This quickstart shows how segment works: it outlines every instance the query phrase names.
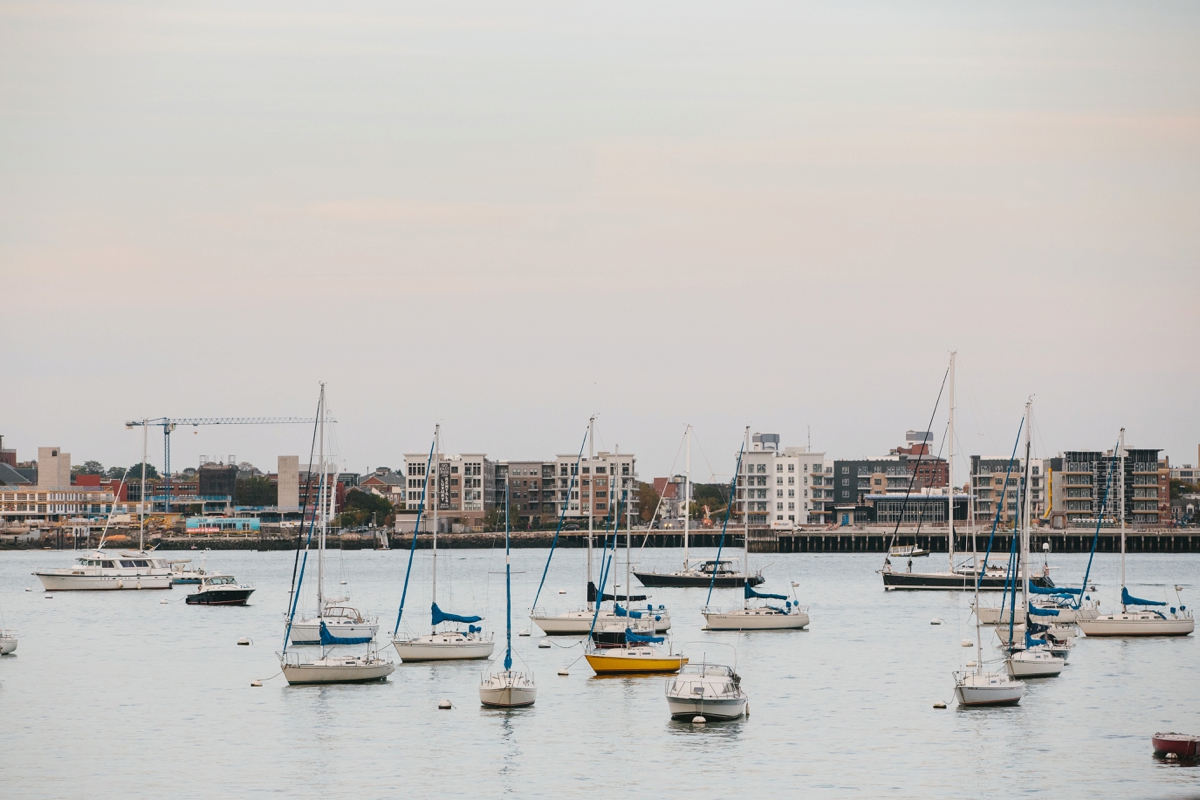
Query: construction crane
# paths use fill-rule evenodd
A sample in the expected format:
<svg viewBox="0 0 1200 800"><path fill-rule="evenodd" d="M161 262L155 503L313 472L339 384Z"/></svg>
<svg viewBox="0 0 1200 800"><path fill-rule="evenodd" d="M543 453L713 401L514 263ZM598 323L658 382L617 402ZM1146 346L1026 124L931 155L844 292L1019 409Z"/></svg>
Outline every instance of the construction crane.
<svg viewBox="0 0 1200 800"><path fill-rule="evenodd" d="M129 421L125 423L127 429L145 426L162 426L164 436L164 468L165 512L170 513L171 489L170 446L170 434L180 425L196 427L202 425L249 425L272 424L312 424L317 421L311 418L291 417L235 417L213 418L178 418L160 417L158 418ZM143 463L142 470L146 469Z"/></svg>

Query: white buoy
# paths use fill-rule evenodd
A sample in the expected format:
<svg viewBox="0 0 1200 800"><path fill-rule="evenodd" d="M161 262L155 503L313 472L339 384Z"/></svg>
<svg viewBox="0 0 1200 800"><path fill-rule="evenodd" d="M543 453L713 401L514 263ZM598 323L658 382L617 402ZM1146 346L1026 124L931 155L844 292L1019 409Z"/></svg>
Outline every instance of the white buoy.
<svg viewBox="0 0 1200 800"><path fill-rule="evenodd" d="M552 645L547 641L541 641L538 645L538 649L549 649Z"/></svg>
<svg viewBox="0 0 1200 800"><path fill-rule="evenodd" d="M557 674L560 676L567 676L570 674L569 673L567 669L560 669Z"/></svg>
<svg viewBox="0 0 1200 800"><path fill-rule="evenodd" d="M25 590L27 592L31 592L33 591L31 587L26 587Z"/></svg>
<svg viewBox="0 0 1200 800"><path fill-rule="evenodd" d="M943 620L939 618L935 618L931 620L930 624L933 625L939 625L943 624Z"/></svg>
<svg viewBox="0 0 1200 800"><path fill-rule="evenodd" d="M340 582L340 585L347 585L347 581L344 580Z"/></svg>
<svg viewBox="0 0 1200 800"><path fill-rule="evenodd" d="M244 637L237 640L237 645L242 646L247 646L251 644L251 639Z"/></svg>
<svg viewBox="0 0 1200 800"><path fill-rule="evenodd" d="M47 593L44 595L44 599L48 600L52 600L54 595Z"/></svg>
<svg viewBox="0 0 1200 800"><path fill-rule="evenodd" d="M961 646L965 648L969 648L974 647L974 643L967 639L963 639L961 645Z"/></svg>
<svg viewBox="0 0 1200 800"><path fill-rule="evenodd" d="M965 665L969 668L973 668L978 666L977 662L975 661L968 661Z"/></svg>
<svg viewBox="0 0 1200 800"><path fill-rule="evenodd" d="M938 709L943 709L947 708L946 703L938 701L933 704L933 708Z"/></svg>
<svg viewBox="0 0 1200 800"><path fill-rule="evenodd" d="M438 704L438 709L443 710L448 710L452 708L452 703L448 700L441 700Z"/></svg>
<svg viewBox="0 0 1200 800"><path fill-rule="evenodd" d="M706 718L702 716L698 715L692 718L692 723L694 724L701 725L706 724Z"/></svg>
<svg viewBox="0 0 1200 800"><path fill-rule="evenodd" d="M263 685L261 680L256 680L251 682L251 687L260 687Z"/></svg>
<svg viewBox="0 0 1200 800"><path fill-rule="evenodd" d="M528 637L532 634L529 629L525 629L518 632L518 636L524 637Z"/></svg>
<svg viewBox="0 0 1200 800"><path fill-rule="evenodd" d="M160 604L168 604L169 601L165 599L161 599L163 600L160 600Z"/></svg>
<svg viewBox="0 0 1200 800"><path fill-rule="evenodd" d="M563 595L567 594L567 590L563 589L559 589L561 590L558 590L558 594Z"/></svg>

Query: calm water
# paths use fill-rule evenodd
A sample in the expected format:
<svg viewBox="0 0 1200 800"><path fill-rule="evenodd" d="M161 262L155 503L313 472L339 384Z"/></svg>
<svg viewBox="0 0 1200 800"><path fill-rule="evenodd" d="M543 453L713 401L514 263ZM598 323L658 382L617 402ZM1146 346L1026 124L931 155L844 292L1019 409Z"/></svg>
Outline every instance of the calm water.
<svg viewBox="0 0 1200 800"><path fill-rule="evenodd" d="M484 664L400 665L386 685L290 688L275 674L292 556L287 553L209 553L208 569L228 571L259 587L248 609L187 607L182 586L168 592L60 593L46 601L32 569L69 564L71 553L23 552L0 554L0 610L20 638L18 654L0 659L0 793L4 798L170 796L432 797L491 796L780 797L791 796L1002 797L1018 795L1125 797L1200 797L1200 769L1167 765L1151 757L1149 735L1163 729L1200 732L1200 646L1195 638L1136 641L1081 639L1062 677L1031 684L1019 708L956 711L951 672L976 652L960 645L974 635L963 598L946 593L883 593L875 555L809 554L760 556L771 589L795 579L814 619L809 632L701 633L704 590L656 590L653 599L672 609L675 645L690 655L732 660L732 643L750 700L749 720L697 728L669 721L661 678L595 679L581 659L564 678L555 674L582 654L569 640L538 650L539 635L513 639L519 655L535 673L540 691L535 708L513 712L483 711L478 706L477 683ZM503 648L503 551L445 551L439 559L439 605L463 613L485 610ZM331 591L350 591L353 603L393 627L407 552L331 553L328 572ZM1200 584L1196 555L1141 555L1129 557L1130 582ZM582 551L558 551L541 604L566 609L582 602ZM514 552L514 627L523 630L546 550ZM428 616L428 553L419 553L405 619L423 623ZM1117 582L1118 557L1101 555L1093 573L1108 604ZM1085 556L1055 555L1058 581L1079 583ZM639 565L671 569L680 557L678 551L646 550ZM1200 586L1183 598L1200 606ZM441 698L454 702L453 711L436 710ZM1138 586L1156 598L1164 589Z"/></svg>

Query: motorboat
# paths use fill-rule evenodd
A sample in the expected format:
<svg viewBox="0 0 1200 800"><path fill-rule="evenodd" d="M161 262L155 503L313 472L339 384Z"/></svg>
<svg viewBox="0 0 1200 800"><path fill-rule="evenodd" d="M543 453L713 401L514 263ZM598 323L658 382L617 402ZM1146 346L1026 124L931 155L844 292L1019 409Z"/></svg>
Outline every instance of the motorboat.
<svg viewBox="0 0 1200 800"><path fill-rule="evenodd" d="M956 672L955 696L959 705L967 707L1010 706L1019 704L1025 691L1025 684L1002 673L984 671L980 669L975 671Z"/></svg>
<svg viewBox="0 0 1200 800"><path fill-rule="evenodd" d="M33 573L41 582L46 591L136 590L151 589L170 589L172 585L172 570L167 560L143 551L117 551L98 549L76 558L71 567L42 570Z"/></svg>
<svg viewBox="0 0 1200 800"><path fill-rule="evenodd" d="M18 643L18 639L12 631L0 629L0 656L5 655L9 655L17 650Z"/></svg>
<svg viewBox="0 0 1200 800"><path fill-rule="evenodd" d="M1181 758L1196 758L1200 753L1200 736L1170 732L1161 732L1153 734L1152 743L1155 754L1161 755L1172 754Z"/></svg>
<svg viewBox="0 0 1200 800"><path fill-rule="evenodd" d="M191 563L189 558L181 560L169 560L168 563L172 571L172 580L173 584L193 585L200 584L206 572L205 568L191 569L186 566Z"/></svg>
<svg viewBox="0 0 1200 800"><path fill-rule="evenodd" d="M334 605L326 606L321 616L293 621L291 632L291 644L296 645L320 645L320 625L322 621L339 638L374 638L378 631L378 621L365 618L356 607Z"/></svg>
<svg viewBox="0 0 1200 800"><path fill-rule="evenodd" d="M1052 677L1059 676L1066 664L1065 659L1057 656L1042 646L1035 646L1025 649L1016 650L1009 655L1006 661L1009 674L1015 678L1031 678Z"/></svg>
<svg viewBox="0 0 1200 800"><path fill-rule="evenodd" d="M980 571L968 564L959 566L952 571L930 572L895 571L888 558L880 572L883 578L885 590L954 591L970 591L974 589L978 578L980 591L1002 591L1006 588L1007 572L1005 568L989 564L985 566L980 577ZM1030 579L1033 584L1047 588L1053 588L1053 583L1048 576L1036 575Z"/></svg>
<svg viewBox="0 0 1200 800"><path fill-rule="evenodd" d="M191 605L233 605L244 606L255 589L248 585L239 584L234 576L225 574L204 574L196 591L186 595L185 603Z"/></svg>
<svg viewBox="0 0 1200 800"><path fill-rule="evenodd" d="M666 681L665 695L672 718L690 720L698 716L711 720L733 720L744 715L748 700L747 694L741 687L741 680L732 667L706 662L685 664L676 676Z"/></svg>
<svg viewBox="0 0 1200 800"><path fill-rule="evenodd" d="M734 588L745 585L756 586L766 581L761 572L750 574L736 568L733 560L705 560L696 565L680 571L665 573L637 571L632 574L646 587L699 587Z"/></svg>
<svg viewBox="0 0 1200 800"><path fill-rule="evenodd" d="M510 495L506 484L504 509L505 527L505 578L506 600L506 649L503 661L504 671L484 676L479 688L481 706L491 708L519 708L533 705L536 699L536 687L532 675L513 670L512 628L511 556L509 503Z"/></svg>

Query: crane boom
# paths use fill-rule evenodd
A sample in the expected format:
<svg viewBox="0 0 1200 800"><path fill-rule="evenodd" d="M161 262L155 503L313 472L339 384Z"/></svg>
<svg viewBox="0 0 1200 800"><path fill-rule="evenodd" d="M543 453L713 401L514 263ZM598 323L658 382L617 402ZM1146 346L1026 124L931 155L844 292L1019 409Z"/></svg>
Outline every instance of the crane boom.
<svg viewBox="0 0 1200 800"><path fill-rule="evenodd" d="M267 424L312 424L318 421L312 418L294 417L208 417L173 418L163 417L129 421L125 423L126 428L157 426L162 426L164 435L164 470L165 512L170 513L171 487L170 454L170 435L178 425L190 425L194 427L202 425L244 425ZM331 419L327 422L337 422ZM141 469L145 470L144 463Z"/></svg>

